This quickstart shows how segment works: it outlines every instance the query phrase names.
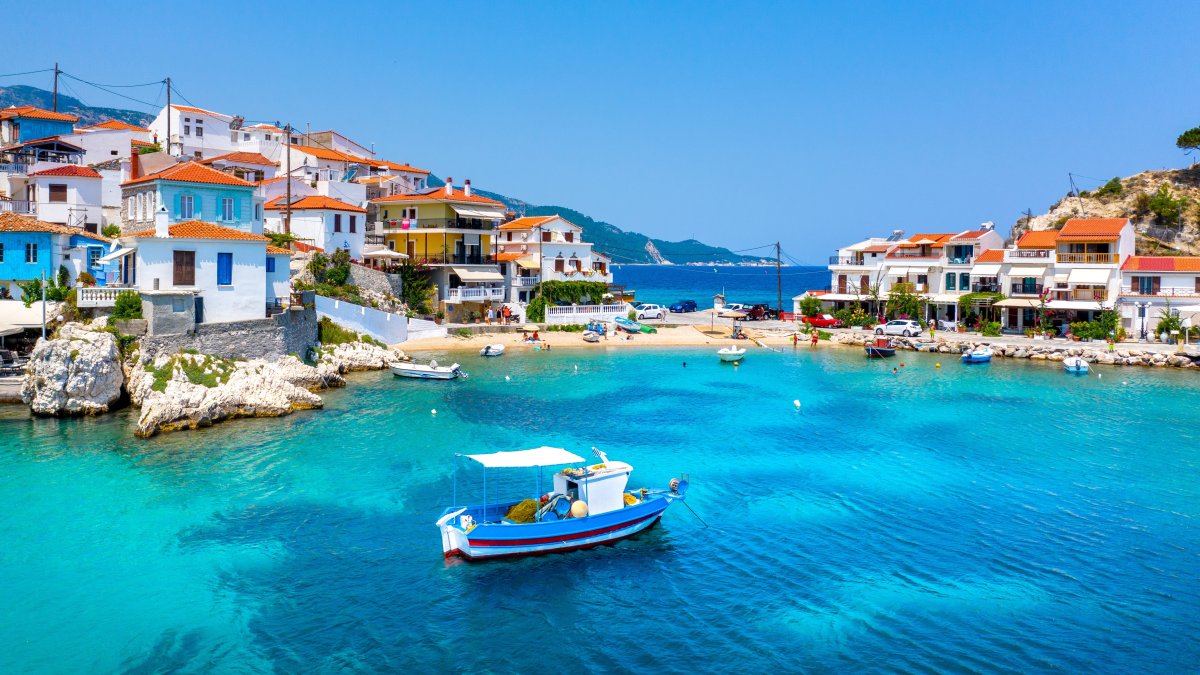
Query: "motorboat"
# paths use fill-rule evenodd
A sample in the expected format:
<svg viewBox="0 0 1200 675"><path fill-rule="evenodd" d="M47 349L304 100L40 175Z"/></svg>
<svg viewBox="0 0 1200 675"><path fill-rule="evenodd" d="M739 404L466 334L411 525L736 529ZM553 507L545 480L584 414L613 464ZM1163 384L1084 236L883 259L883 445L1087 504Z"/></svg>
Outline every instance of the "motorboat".
<svg viewBox="0 0 1200 675"><path fill-rule="evenodd" d="M637 333L641 332L642 324L624 317L617 317L613 319L613 321L619 329L623 330L630 333Z"/></svg>
<svg viewBox="0 0 1200 675"><path fill-rule="evenodd" d="M882 358L893 357L896 351L896 347L890 338L884 337L876 337L873 342L866 343L864 346L867 358Z"/></svg>
<svg viewBox="0 0 1200 675"><path fill-rule="evenodd" d="M984 363L991 361L993 355L993 351L989 346L981 345L962 355L960 360L964 363Z"/></svg>
<svg viewBox="0 0 1200 675"><path fill-rule="evenodd" d="M628 463L610 460L602 451L592 448L600 463L581 466L569 466L554 474L550 491L542 495L542 468L586 464L583 458L562 448L540 447L532 449L455 456L455 504L446 508L435 523L441 534L444 556L473 560L534 555L588 548L618 541L653 526L674 501L684 499L688 486L687 476L672 478L665 489L628 489L628 480L634 469ZM537 499L489 501L486 476L488 470L497 468L535 468L537 477ZM463 506L457 504L457 463L460 456L482 465L484 472L482 504Z"/></svg>
<svg viewBox="0 0 1200 675"><path fill-rule="evenodd" d="M505 352L505 344L497 343L487 345L480 350L479 354L483 357L497 357L503 355Z"/></svg>
<svg viewBox="0 0 1200 675"><path fill-rule="evenodd" d="M590 343L595 343L599 342L601 338L600 334L594 331L588 330L590 331L585 331L582 335L583 341Z"/></svg>
<svg viewBox="0 0 1200 675"><path fill-rule="evenodd" d="M463 372L459 364L455 363L449 366L439 366L435 359L427 365L412 363L395 363L390 366L391 372L397 376L419 379L447 380L467 377L467 373Z"/></svg>
<svg viewBox="0 0 1200 675"><path fill-rule="evenodd" d="M739 348L735 346L730 346L719 349L717 352L722 362L734 362L742 360L745 356L746 352L746 348Z"/></svg>
<svg viewBox="0 0 1200 675"><path fill-rule="evenodd" d="M1068 356L1062 361L1064 369L1067 373L1080 374L1088 374L1090 367L1087 360L1079 356Z"/></svg>

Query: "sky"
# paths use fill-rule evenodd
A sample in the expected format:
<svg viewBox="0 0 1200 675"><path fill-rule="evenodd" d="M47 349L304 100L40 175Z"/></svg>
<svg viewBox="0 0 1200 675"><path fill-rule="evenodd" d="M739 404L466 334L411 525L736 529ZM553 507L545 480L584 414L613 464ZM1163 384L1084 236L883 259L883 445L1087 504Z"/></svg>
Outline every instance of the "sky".
<svg viewBox="0 0 1200 675"><path fill-rule="evenodd" d="M563 205L629 230L668 240L690 238L738 250L776 242L795 260L822 264L837 246L900 229L909 232L958 232L991 220L1004 232L1029 208L1039 214L1068 191L1072 172L1080 189L1094 188L1109 178L1191 163L1174 145L1179 132L1200 125L1194 27L1200 23L1200 3L766 2L605 2L306 3L21 3L5 9L7 24L30 38L6 54L0 75L53 66L97 84L141 84L171 76L178 92L196 106L259 120L338 130L390 159L538 204ZM69 90L87 104L150 110L144 106L68 79ZM25 84L50 88L50 74L0 78L0 85ZM161 105L160 86L113 90ZM70 16L70 39L63 38L63 16Z"/></svg>

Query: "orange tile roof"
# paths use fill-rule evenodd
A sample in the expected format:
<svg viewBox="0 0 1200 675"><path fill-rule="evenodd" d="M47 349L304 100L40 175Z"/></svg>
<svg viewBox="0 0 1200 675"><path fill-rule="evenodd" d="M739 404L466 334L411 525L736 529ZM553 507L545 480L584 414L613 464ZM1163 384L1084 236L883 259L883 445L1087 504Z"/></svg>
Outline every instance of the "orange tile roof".
<svg viewBox="0 0 1200 675"><path fill-rule="evenodd" d="M5 211L0 213L0 232L44 232L73 235L80 235L106 242L112 241L100 235L91 233L81 229L59 224L41 221L29 216L24 216Z"/></svg>
<svg viewBox="0 0 1200 675"><path fill-rule="evenodd" d="M155 147L156 144L135 139L131 139L131 147Z"/></svg>
<svg viewBox="0 0 1200 675"><path fill-rule="evenodd" d="M296 145L290 145L291 148L314 156L320 159L357 163L370 163L361 158L327 148L319 147Z"/></svg>
<svg viewBox="0 0 1200 675"><path fill-rule="evenodd" d="M177 110L184 112L200 113L223 118L231 118L231 116L199 108L187 106L173 105L172 107Z"/></svg>
<svg viewBox="0 0 1200 675"><path fill-rule="evenodd" d="M291 203L291 210L309 210L324 209L360 213L366 213L366 209L332 198L320 195L313 195L299 198ZM265 206L266 210L286 210L285 197L280 197L271 201Z"/></svg>
<svg viewBox="0 0 1200 675"><path fill-rule="evenodd" d="M429 175L432 172L421 169L405 164L400 164L384 160L365 159L364 162L377 167L384 167L392 170Z"/></svg>
<svg viewBox="0 0 1200 675"><path fill-rule="evenodd" d="M248 129L254 129L266 131L273 131L283 133L283 129L273 125L262 123L245 127Z"/></svg>
<svg viewBox="0 0 1200 675"><path fill-rule="evenodd" d="M110 119L99 123L83 127L83 129L98 129L121 130L126 130L144 132L149 132L149 129L133 125L117 120Z"/></svg>
<svg viewBox="0 0 1200 675"><path fill-rule="evenodd" d="M1003 249L987 249L980 253L974 260L975 263L998 263L1003 261L1004 253Z"/></svg>
<svg viewBox="0 0 1200 675"><path fill-rule="evenodd" d="M355 178L355 182L371 185L374 184L379 184L398 179L398 176L370 176L366 177Z"/></svg>
<svg viewBox="0 0 1200 675"><path fill-rule="evenodd" d="M23 147L45 143L53 142L83 151L82 147L63 140L61 136L52 136L32 140L5 147L4 150L10 150Z"/></svg>
<svg viewBox="0 0 1200 675"><path fill-rule="evenodd" d="M402 194L380 197L370 201L373 203L408 202L466 202L486 204L504 207L501 202L476 194L464 195L461 188L454 188L451 195L447 196L445 188L441 187L424 193L408 194Z"/></svg>
<svg viewBox="0 0 1200 675"><path fill-rule="evenodd" d="M138 184L155 180L161 180L196 183L226 185L244 187L255 187L254 183L248 182L194 161L177 164L161 171L137 178L121 184L123 186Z"/></svg>
<svg viewBox="0 0 1200 675"><path fill-rule="evenodd" d="M1059 239L1114 239L1119 237L1124 226L1129 223L1128 219L1122 218L1096 219L1077 219L1069 219L1059 233Z"/></svg>
<svg viewBox="0 0 1200 675"><path fill-rule="evenodd" d="M202 221L192 220L169 225L168 230L170 238L226 240L233 240L259 242L265 242L270 241L267 237ZM122 235L122 238L155 237L155 228Z"/></svg>
<svg viewBox="0 0 1200 675"><path fill-rule="evenodd" d="M41 119L57 121L72 122L77 122L79 118L70 114L54 112L30 106L12 106L0 110L0 119L19 118Z"/></svg>
<svg viewBox="0 0 1200 675"><path fill-rule="evenodd" d="M939 248L944 247L945 243L955 236L952 232L942 234L914 234L905 241L899 243L897 247L906 248L920 247L915 242L923 240L929 240L934 243L928 245L932 248Z"/></svg>
<svg viewBox="0 0 1200 675"><path fill-rule="evenodd" d="M524 217L502 224L499 229L504 230L523 230L532 229L544 224L558 217L559 216L543 216L539 217Z"/></svg>
<svg viewBox="0 0 1200 675"><path fill-rule="evenodd" d="M859 252L868 253L884 253L888 251L892 246L891 244L882 244L880 245L875 245L864 248Z"/></svg>
<svg viewBox="0 0 1200 675"><path fill-rule="evenodd" d="M973 231L968 231L958 234L951 238L954 240L965 240L976 239L986 234L987 230L975 230Z"/></svg>
<svg viewBox="0 0 1200 675"><path fill-rule="evenodd" d="M291 250L271 245L267 245L266 250L268 254L275 255L287 255L291 256L293 252Z"/></svg>
<svg viewBox="0 0 1200 675"><path fill-rule="evenodd" d="M29 174L29 176L53 176L70 177L93 178L101 178L102 176L93 169L76 165L63 165L65 166L44 170Z"/></svg>
<svg viewBox="0 0 1200 675"><path fill-rule="evenodd" d="M1022 235L1017 242L1017 249L1055 249L1059 232L1055 230L1037 230L1035 231L1029 231Z"/></svg>
<svg viewBox="0 0 1200 675"><path fill-rule="evenodd" d="M230 153L202 160L201 163L208 165L220 161L235 163L249 164L271 166L278 166L278 163L272 161L259 153L236 151Z"/></svg>
<svg viewBox="0 0 1200 675"><path fill-rule="evenodd" d="M1122 266L1122 271L1163 271L1200 272L1200 257L1130 256Z"/></svg>
<svg viewBox="0 0 1200 675"><path fill-rule="evenodd" d="M521 253L501 252L495 255L495 260L499 262L510 262L529 256L529 253Z"/></svg>

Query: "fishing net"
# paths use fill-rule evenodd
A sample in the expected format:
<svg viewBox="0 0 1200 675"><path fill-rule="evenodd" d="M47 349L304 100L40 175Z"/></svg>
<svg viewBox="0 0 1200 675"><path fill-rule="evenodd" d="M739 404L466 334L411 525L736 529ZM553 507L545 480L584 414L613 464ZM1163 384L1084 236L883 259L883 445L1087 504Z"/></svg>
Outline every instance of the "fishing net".
<svg viewBox="0 0 1200 675"><path fill-rule="evenodd" d="M517 523L533 523L538 507L538 502L533 499L527 499L510 508L506 515L507 520Z"/></svg>

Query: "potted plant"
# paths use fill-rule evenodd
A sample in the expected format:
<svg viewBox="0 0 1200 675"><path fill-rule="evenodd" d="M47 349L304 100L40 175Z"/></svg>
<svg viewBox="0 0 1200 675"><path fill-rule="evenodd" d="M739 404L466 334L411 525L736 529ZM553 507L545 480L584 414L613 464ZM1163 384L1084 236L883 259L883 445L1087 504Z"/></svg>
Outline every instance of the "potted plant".
<svg viewBox="0 0 1200 675"><path fill-rule="evenodd" d="M434 320L436 324L441 324L445 318L445 312L439 309L434 315Z"/></svg>

